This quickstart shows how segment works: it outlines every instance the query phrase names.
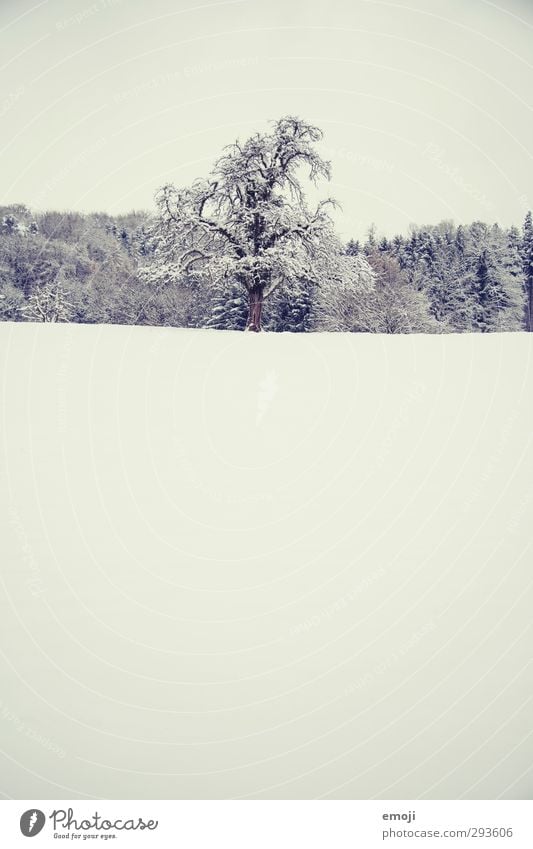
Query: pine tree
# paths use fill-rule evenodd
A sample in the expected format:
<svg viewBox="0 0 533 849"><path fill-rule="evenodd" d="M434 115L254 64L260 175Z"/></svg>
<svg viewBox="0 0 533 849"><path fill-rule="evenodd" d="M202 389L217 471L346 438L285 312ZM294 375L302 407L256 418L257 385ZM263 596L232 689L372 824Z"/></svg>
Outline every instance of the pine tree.
<svg viewBox="0 0 533 849"><path fill-rule="evenodd" d="M354 240L352 239L347 243L345 251L347 255L352 256L357 256L361 252L361 248L359 240Z"/></svg>
<svg viewBox="0 0 533 849"><path fill-rule="evenodd" d="M314 301L316 294L316 287L313 281L303 278L291 286L289 290L282 287L275 292L270 300L266 302L265 317L265 325L267 330L273 332L291 332L296 333L310 331L312 324L312 313Z"/></svg>
<svg viewBox="0 0 533 849"><path fill-rule="evenodd" d="M212 298L212 303L211 314L206 323L207 328L219 330L242 330L246 327L247 315L247 305L246 300L242 291L242 287L235 285L230 289L219 287L216 294Z"/></svg>
<svg viewBox="0 0 533 849"><path fill-rule="evenodd" d="M392 241L392 251L399 260L399 256L403 249L405 244L404 238L400 235L396 235Z"/></svg>
<svg viewBox="0 0 533 849"><path fill-rule="evenodd" d="M377 245L377 229L375 223L372 223L368 229L367 233L367 237L363 248L364 252L367 256L375 252Z"/></svg>
<svg viewBox="0 0 533 849"><path fill-rule="evenodd" d="M474 284L475 303L473 329L483 332L498 331L515 331L521 328L524 306L523 286L516 259L509 245L505 253L500 249L500 256L496 255L495 248L484 248L479 255L476 270Z"/></svg>
<svg viewBox="0 0 533 849"><path fill-rule="evenodd" d="M526 330L533 333L533 223L531 210L527 212L523 227L522 254L526 300Z"/></svg>
<svg viewBox="0 0 533 849"><path fill-rule="evenodd" d="M457 229L455 236L455 247L456 251L460 256L464 256L466 249L466 237L465 230L464 226L460 225Z"/></svg>

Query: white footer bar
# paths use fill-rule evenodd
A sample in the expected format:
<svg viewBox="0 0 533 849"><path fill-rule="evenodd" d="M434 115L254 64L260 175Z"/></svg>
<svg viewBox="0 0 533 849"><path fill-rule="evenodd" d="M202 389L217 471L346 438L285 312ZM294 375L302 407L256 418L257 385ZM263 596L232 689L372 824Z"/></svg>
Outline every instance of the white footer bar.
<svg viewBox="0 0 533 849"><path fill-rule="evenodd" d="M279 801L211 801L109 800L87 801L7 800L0 802L0 845L4 847L65 845L67 841L81 845L128 847L182 847L189 849L370 849L374 847L455 848L476 846L480 849L533 849L533 803L529 801ZM28 838L35 838L35 844L29 844Z"/></svg>

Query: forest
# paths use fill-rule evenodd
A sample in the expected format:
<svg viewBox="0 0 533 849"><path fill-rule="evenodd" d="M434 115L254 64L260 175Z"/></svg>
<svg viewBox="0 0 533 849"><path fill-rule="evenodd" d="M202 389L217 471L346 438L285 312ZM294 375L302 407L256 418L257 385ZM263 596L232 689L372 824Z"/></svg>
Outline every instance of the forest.
<svg viewBox="0 0 533 849"><path fill-rule="evenodd" d="M533 225L531 211L517 227L479 221L458 225L449 220L427 225L411 225L408 234L381 235L372 223L364 240L340 242L329 211L336 203L330 198L309 209L303 185L308 176L314 183L330 179L331 165L320 157L317 147L322 131L296 117L276 121L271 131L228 146L208 177L182 189L167 184L156 195L157 210L125 214L37 211L20 204L0 207L0 319L7 321L69 322L286 332L458 333L533 330Z"/></svg>

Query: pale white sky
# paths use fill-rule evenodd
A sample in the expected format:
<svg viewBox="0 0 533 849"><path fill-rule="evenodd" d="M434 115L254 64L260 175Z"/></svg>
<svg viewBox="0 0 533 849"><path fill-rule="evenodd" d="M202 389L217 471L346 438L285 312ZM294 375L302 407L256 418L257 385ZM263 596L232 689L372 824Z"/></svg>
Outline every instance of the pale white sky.
<svg viewBox="0 0 533 849"><path fill-rule="evenodd" d="M343 206L336 219L342 236L361 236L373 220L384 234L406 230L410 222L428 223L451 217L460 222L476 219L520 224L527 208L533 206L533 109L533 4L527 0L286 0L194 2L187 0L0 0L1 203L21 202L40 208L122 211L152 207L154 191L164 182L186 183L207 172L224 144L267 127L269 120L295 113L319 125L325 132L323 151L333 164L333 182L321 192L335 196Z"/></svg>

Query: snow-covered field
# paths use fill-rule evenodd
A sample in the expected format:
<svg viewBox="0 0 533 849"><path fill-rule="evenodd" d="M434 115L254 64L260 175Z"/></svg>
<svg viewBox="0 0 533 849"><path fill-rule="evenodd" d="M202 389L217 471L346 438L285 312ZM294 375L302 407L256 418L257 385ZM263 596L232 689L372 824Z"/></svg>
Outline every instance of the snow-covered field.
<svg viewBox="0 0 533 849"><path fill-rule="evenodd" d="M531 720L531 554L533 380L532 337L524 335L460 336L260 335L144 328L2 324L0 328L2 407L2 636L0 712L0 792L18 798L457 798L531 798L533 783Z"/></svg>

